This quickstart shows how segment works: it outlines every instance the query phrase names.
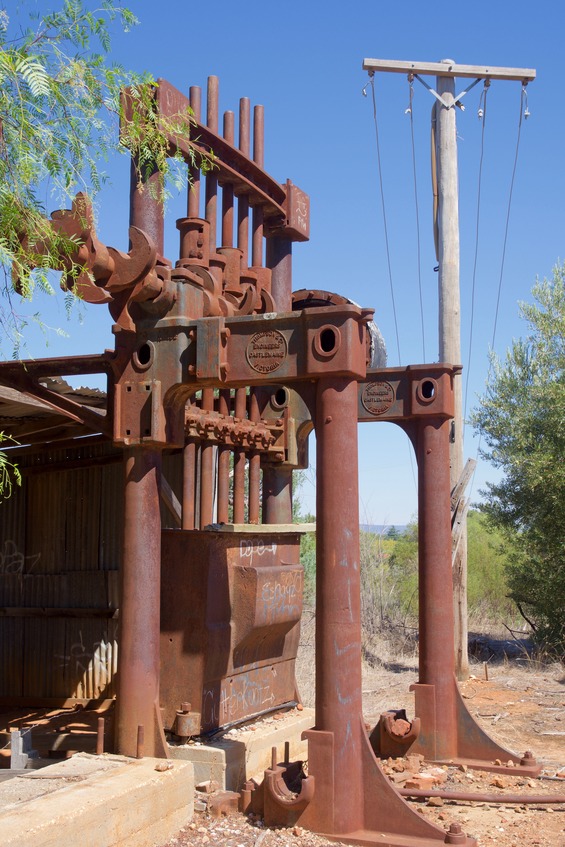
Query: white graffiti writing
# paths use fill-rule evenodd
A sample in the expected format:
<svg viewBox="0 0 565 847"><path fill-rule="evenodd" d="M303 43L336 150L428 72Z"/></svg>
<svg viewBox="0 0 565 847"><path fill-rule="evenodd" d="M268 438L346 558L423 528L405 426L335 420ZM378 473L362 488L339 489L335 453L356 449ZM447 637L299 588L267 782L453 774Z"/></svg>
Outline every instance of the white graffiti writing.
<svg viewBox="0 0 565 847"><path fill-rule="evenodd" d="M0 574L13 575L30 573L41 558L41 553L26 556L19 550L13 540L5 540L3 551L0 551Z"/></svg>
<svg viewBox="0 0 565 847"><path fill-rule="evenodd" d="M259 675L256 671L240 675L232 680L227 688L223 689L219 695L210 689L206 689L203 694L203 710L202 721L204 726L222 726L247 715L259 712L270 708L274 703L276 699L268 677L276 676L276 670L270 670Z"/></svg>
<svg viewBox="0 0 565 847"><path fill-rule="evenodd" d="M253 563L254 557L261 557L266 553L276 554L277 547L276 543L265 543L264 539L256 537L252 537L252 538L240 540L240 555L242 559L249 559L251 564Z"/></svg>
<svg viewBox="0 0 565 847"><path fill-rule="evenodd" d="M287 621L299 617L301 609L302 591L302 571L295 571L287 573L282 572L276 581L265 582L262 587L261 598L263 605L262 610L265 624L271 624L282 621Z"/></svg>
<svg viewBox="0 0 565 847"><path fill-rule="evenodd" d="M56 654L55 658L60 660L60 667L67 669L74 675L83 675L92 671L101 678L109 677L111 673L111 669L108 665L108 660L107 653L109 645L103 641L97 641L87 646L84 643L82 631L79 631L79 641L72 644L67 654ZM111 646L115 651L115 645Z"/></svg>

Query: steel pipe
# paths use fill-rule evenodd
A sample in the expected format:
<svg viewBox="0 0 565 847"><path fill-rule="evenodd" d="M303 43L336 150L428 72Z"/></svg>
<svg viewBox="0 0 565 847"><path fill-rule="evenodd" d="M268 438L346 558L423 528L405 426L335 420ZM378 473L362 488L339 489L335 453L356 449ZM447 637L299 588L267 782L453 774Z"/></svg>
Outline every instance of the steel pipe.
<svg viewBox="0 0 565 847"><path fill-rule="evenodd" d="M161 524L159 491L161 468L161 451L136 447L124 450L125 491L124 546L121 576L120 637L119 641L120 667L117 684L116 743L118 753L133 757L137 755L137 727L142 724L145 728L145 745L152 755L162 755L164 742L158 722L160 656L159 651L160 615Z"/></svg>
<svg viewBox="0 0 565 847"><path fill-rule="evenodd" d="M347 378L337 377L322 379L318 382L315 419L317 458L316 631L316 729L334 733L334 772L341 784L354 790L336 791L334 798L334 834L356 831L363 818L362 792L358 790L362 745L361 646L357 434L357 383ZM335 461L338 456L347 456L347 461Z"/></svg>
<svg viewBox="0 0 565 847"><path fill-rule="evenodd" d="M418 789L408 789L404 788L400 790L401 796L425 799L431 797L437 797L445 800L460 801L466 801L497 804L522 804L526 805L537 804L565 804L565 795L529 795L481 793L467 792Z"/></svg>

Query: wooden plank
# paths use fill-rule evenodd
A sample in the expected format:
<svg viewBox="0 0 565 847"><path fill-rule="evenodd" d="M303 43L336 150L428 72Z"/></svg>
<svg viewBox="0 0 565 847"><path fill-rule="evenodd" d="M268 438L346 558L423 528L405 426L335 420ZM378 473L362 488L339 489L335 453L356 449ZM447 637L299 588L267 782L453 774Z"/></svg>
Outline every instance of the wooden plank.
<svg viewBox="0 0 565 847"><path fill-rule="evenodd" d="M182 507L174 491L163 474L161 474L160 489L160 497L172 516L176 524L180 527L182 524Z"/></svg>
<svg viewBox="0 0 565 847"><path fill-rule="evenodd" d="M109 708L114 702L114 698L90 699L86 698L26 696L0 696L0 707L7 707L37 708L56 709L72 708L77 705L81 705L85 707L98 709Z"/></svg>
<svg viewBox="0 0 565 847"><path fill-rule="evenodd" d="M451 509L452 513L456 512L461 498L475 470L477 462L473 459L468 459L464 467L459 480L453 489L451 496Z"/></svg>
<svg viewBox="0 0 565 847"><path fill-rule="evenodd" d="M378 72L387 72L424 75L444 76L464 78L485 78L500 80L514 80L526 82L532 82L536 77L536 69L524 68L518 68L498 67L438 62L414 62L365 58L363 62L363 70Z"/></svg>
<svg viewBox="0 0 565 847"><path fill-rule="evenodd" d="M57 608L35 607L0 607L0 618L73 618L96 619L117 619L119 616L119 609L115 608L101 609L77 608Z"/></svg>
<svg viewBox="0 0 565 847"><path fill-rule="evenodd" d="M462 498L452 527L452 565L455 561L457 551L463 535L464 524L470 504L469 502Z"/></svg>

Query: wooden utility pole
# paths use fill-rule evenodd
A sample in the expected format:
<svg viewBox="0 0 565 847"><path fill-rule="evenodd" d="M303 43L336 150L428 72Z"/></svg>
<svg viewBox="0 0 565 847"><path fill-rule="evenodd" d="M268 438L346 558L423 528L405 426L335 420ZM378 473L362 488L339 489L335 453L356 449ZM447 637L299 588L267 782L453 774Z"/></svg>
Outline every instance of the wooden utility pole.
<svg viewBox="0 0 565 847"><path fill-rule="evenodd" d="M434 111L435 151L437 182L437 217L436 230L439 270L439 361L454 364L461 364L460 318L459 219L456 116L455 106L461 106L462 97L481 80L518 80L524 85L535 79L535 70L527 69L458 65L450 58L437 63L422 63L369 59L365 59L362 67L371 74L378 72L406 73L410 81L417 78L436 99ZM464 473L463 460L464 455L462 399L462 379L459 375L454 378L455 412L450 449L450 480L452 493L459 491L452 513L452 525L457 528L457 542L454 546L453 565L456 669L459 680L468 678L467 571L466 503L460 490ZM457 95L455 89L455 78L474 79L464 91ZM436 90L430 87L421 77L428 75L436 75Z"/></svg>

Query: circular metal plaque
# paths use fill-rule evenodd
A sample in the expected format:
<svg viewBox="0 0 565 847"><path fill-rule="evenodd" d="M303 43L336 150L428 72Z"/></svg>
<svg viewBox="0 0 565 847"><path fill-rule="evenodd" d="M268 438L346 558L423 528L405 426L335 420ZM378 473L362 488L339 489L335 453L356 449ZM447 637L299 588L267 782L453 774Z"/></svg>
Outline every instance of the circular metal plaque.
<svg viewBox="0 0 565 847"><path fill-rule="evenodd" d="M285 338L281 332L277 330L268 330L254 334L247 345L246 353L246 357L249 364L255 371L266 374L275 371L283 363L287 356L287 343Z"/></svg>
<svg viewBox="0 0 565 847"><path fill-rule="evenodd" d="M382 414L388 410L394 401L394 391L391 385L385 381L369 382L365 387L362 394L362 403L365 409L371 414L377 416Z"/></svg>

